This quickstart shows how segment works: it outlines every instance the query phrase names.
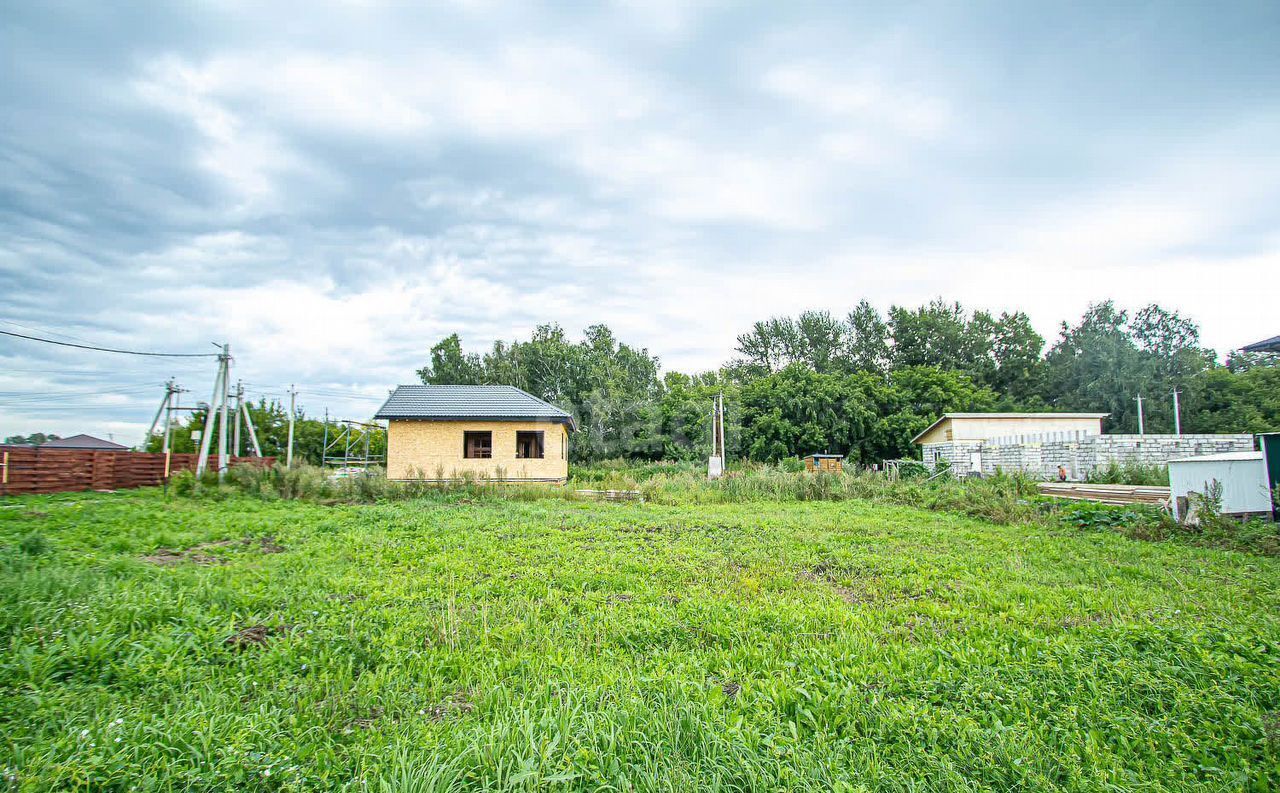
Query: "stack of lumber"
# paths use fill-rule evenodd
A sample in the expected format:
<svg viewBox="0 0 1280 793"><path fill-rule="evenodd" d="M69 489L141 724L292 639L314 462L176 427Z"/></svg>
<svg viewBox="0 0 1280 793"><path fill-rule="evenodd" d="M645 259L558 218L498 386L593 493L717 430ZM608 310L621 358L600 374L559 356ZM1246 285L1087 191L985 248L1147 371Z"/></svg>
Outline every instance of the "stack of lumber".
<svg viewBox="0 0 1280 793"><path fill-rule="evenodd" d="M1047 482L1038 484L1038 491L1041 495L1074 500L1085 500L1108 504L1141 504L1160 505L1167 504L1170 499L1170 488L1166 486L1144 486L1074 483Z"/></svg>
<svg viewBox="0 0 1280 793"><path fill-rule="evenodd" d="M614 501L638 500L642 500L641 492L637 490L598 490L580 489L574 491L575 495L585 498Z"/></svg>

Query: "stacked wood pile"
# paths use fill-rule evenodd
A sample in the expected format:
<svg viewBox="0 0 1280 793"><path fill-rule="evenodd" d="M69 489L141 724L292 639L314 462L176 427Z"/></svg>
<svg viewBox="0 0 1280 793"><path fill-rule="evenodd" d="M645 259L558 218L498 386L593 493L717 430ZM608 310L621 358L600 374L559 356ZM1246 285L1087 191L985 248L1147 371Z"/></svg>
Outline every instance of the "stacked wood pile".
<svg viewBox="0 0 1280 793"><path fill-rule="evenodd" d="M91 490L110 490L161 485L164 480L166 455L162 453L61 449L0 445L0 495L43 493ZM195 471L197 464L198 454L172 454L170 462L170 475L184 470ZM275 457L230 457L230 465L248 464L266 467L275 463ZM217 455L211 455L211 463L216 465Z"/></svg>
<svg viewBox="0 0 1280 793"><path fill-rule="evenodd" d="M1101 484L1048 482L1038 484L1038 491L1041 495L1072 500L1084 500L1116 505L1137 504L1164 505L1170 501L1170 488L1166 486L1140 486Z"/></svg>
<svg viewBox="0 0 1280 793"><path fill-rule="evenodd" d="M617 501L642 500L641 492L633 490L598 490L580 489L573 492L580 497L600 500Z"/></svg>

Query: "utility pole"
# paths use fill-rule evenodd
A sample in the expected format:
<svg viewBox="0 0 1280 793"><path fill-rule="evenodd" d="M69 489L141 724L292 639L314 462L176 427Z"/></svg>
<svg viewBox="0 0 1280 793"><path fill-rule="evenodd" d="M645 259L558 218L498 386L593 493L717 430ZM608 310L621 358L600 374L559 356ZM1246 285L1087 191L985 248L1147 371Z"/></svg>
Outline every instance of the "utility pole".
<svg viewBox="0 0 1280 793"><path fill-rule="evenodd" d="M727 467L727 454L725 446L724 411L723 391L718 396L718 419L717 423L719 439L718 440L719 454L722 462L722 466Z"/></svg>
<svg viewBox="0 0 1280 793"><path fill-rule="evenodd" d="M155 432L156 426L162 414L168 421L168 416L174 390L173 380L171 379L165 383L165 395L153 419L144 439L143 451Z"/></svg>
<svg viewBox="0 0 1280 793"><path fill-rule="evenodd" d="M723 422L723 394L719 394L713 401L711 435L712 433L712 447L708 465L708 479L718 479L723 475L725 466Z"/></svg>
<svg viewBox="0 0 1280 793"><path fill-rule="evenodd" d="M286 463L286 468L292 468L294 436L296 389L293 383L291 384L289 393L290 397L288 421L288 441Z"/></svg>
<svg viewBox="0 0 1280 793"><path fill-rule="evenodd" d="M240 414L237 418L237 426L240 419L242 418L256 457L262 457L261 448L257 438L255 428L254 428L248 402L242 401L240 405ZM237 441L237 452L239 451L238 440Z"/></svg>
<svg viewBox="0 0 1280 793"><path fill-rule="evenodd" d="M229 368L231 357L229 351L229 344L224 343L222 347L223 353L219 356L222 363L222 376L223 386L221 394L218 455L219 461L218 473L220 480L224 478L229 467L228 452L228 414Z"/></svg>
<svg viewBox="0 0 1280 793"><path fill-rule="evenodd" d="M1181 436L1180 409L1179 399L1180 393L1176 388L1172 391L1175 428L1175 435Z"/></svg>
<svg viewBox="0 0 1280 793"><path fill-rule="evenodd" d="M1137 416L1138 420L1138 433L1140 436L1145 434L1144 429L1143 402L1143 397L1139 394L1136 398L1138 412Z"/></svg>
<svg viewBox="0 0 1280 793"><path fill-rule="evenodd" d="M222 345L223 352L218 356L219 364L211 398L207 406L204 426L201 436L201 442L197 464L197 476L201 475L208 469L208 461L212 440L212 431L215 419L215 414L220 398L225 408L229 358L227 345ZM225 409L222 427L224 429L222 446L225 451Z"/></svg>
<svg viewBox="0 0 1280 793"><path fill-rule="evenodd" d="M324 437L322 445L321 466L322 468L326 463L326 457L328 449L328 417L329 413L326 406L324 417Z"/></svg>
<svg viewBox="0 0 1280 793"><path fill-rule="evenodd" d="M170 452L172 444L172 415L174 410L184 410L181 406L176 404L179 400L179 394L187 392L187 389L182 389L171 378L169 382L170 394L170 398L166 407L162 451L166 453Z"/></svg>
<svg viewBox="0 0 1280 793"><path fill-rule="evenodd" d="M242 447L241 440L241 418L243 414L243 383L238 379L235 397L235 422L233 426L232 454L236 457L241 456Z"/></svg>

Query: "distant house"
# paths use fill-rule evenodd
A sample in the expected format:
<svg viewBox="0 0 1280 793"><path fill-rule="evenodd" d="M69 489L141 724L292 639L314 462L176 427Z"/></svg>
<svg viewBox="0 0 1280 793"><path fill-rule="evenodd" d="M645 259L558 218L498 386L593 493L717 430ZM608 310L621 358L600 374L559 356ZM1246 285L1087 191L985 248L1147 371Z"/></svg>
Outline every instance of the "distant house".
<svg viewBox="0 0 1280 793"><path fill-rule="evenodd" d="M1020 471L1043 479L1055 479L1063 469L1069 479L1084 479L1095 470L1113 465L1163 466L1176 457L1253 451L1253 438L1250 434L1104 435L1100 426L1107 413L949 413L942 416L912 440L921 446L923 463L932 470L943 464L958 476Z"/></svg>
<svg viewBox="0 0 1280 793"><path fill-rule="evenodd" d="M561 483L567 481L569 432L577 429L571 414L513 386L406 385L397 387L374 417L388 422L387 474L390 479L444 481L473 477L499 481Z"/></svg>
<svg viewBox="0 0 1280 793"><path fill-rule="evenodd" d="M980 472L990 469L994 461L993 455L984 453L993 440L1025 436L1041 438L1074 439L1086 436L1102 434L1102 421L1108 413L945 413L911 441L921 446L924 464L932 469L942 462L958 473Z"/></svg>
<svg viewBox="0 0 1280 793"><path fill-rule="evenodd" d="M38 447L42 449L66 449L104 451L129 451L130 447L85 434L79 434L68 437L46 441Z"/></svg>
<svg viewBox="0 0 1280 793"><path fill-rule="evenodd" d="M912 442L924 446L952 441L964 441L987 440L1006 436L1066 432L1089 434L1102 434L1102 419L1110 414L1104 413L946 413L915 437Z"/></svg>
<svg viewBox="0 0 1280 793"><path fill-rule="evenodd" d="M1277 336L1243 347L1241 351L1260 353L1280 353L1280 336Z"/></svg>

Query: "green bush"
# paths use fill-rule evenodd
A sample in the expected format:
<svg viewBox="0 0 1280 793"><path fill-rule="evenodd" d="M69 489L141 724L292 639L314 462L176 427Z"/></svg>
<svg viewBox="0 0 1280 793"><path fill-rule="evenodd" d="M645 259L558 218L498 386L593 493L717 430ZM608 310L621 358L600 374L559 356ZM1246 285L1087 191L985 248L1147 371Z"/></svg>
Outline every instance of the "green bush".
<svg viewBox="0 0 1280 793"><path fill-rule="evenodd" d="M1103 484L1118 484L1138 486L1169 486L1169 474L1167 465L1132 463L1118 463L1112 460L1107 466L1093 469L1087 478L1088 483Z"/></svg>
<svg viewBox="0 0 1280 793"><path fill-rule="evenodd" d="M37 530L30 532L23 536L19 543L19 550L23 553L29 556L41 556L49 552L51 549L50 543L43 533Z"/></svg>

